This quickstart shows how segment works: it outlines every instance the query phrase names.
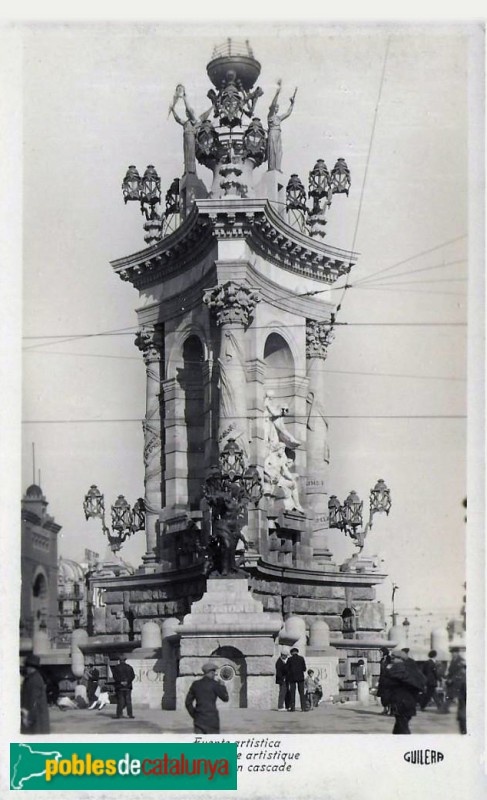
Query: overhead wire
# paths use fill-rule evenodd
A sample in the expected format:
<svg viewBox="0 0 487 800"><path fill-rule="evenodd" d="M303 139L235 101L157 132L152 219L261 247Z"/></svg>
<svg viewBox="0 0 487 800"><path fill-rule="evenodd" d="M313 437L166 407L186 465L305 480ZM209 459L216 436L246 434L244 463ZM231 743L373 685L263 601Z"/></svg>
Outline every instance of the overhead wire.
<svg viewBox="0 0 487 800"><path fill-rule="evenodd" d="M363 180L362 183L356 222L353 237L351 251L353 254L355 246L361 214L370 160L375 132L378 116L378 112L382 94L389 51L391 36L389 35L387 39L377 100L375 107L373 120ZM340 300L332 317L332 324L341 308L346 292L350 286L347 274ZM324 290L317 290L316 291L306 292L299 296L309 296L317 294Z"/></svg>
<svg viewBox="0 0 487 800"><path fill-rule="evenodd" d="M379 270L357 281L355 285L360 282L373 278L373 277L393 269L418 258L461 240L467 238L467 234L462 234L462 235L446 241L433 247L415 254L394 264Z"/></svg>

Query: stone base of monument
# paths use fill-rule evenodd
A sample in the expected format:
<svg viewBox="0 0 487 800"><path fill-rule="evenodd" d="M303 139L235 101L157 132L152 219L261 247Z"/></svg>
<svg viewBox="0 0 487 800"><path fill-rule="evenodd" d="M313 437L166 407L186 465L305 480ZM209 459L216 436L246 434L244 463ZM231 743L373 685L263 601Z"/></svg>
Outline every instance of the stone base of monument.
<svg viewBox="0 0 487 800"><path fill-rule="evenodd" d="M242 707L270 709L275 702L275 660L277 656L275 640L283 624L280 615L264 612L262 603L254 598L250 592L247 577L218 577L207 580L207 590L201 599L192 605L191 611L175 631L180 636L180 651L179 672L176 684L176 704L178 709L183 708L186 695L191 683L202 676L202 665L211 659L218 666L217 677L225 683L229 694L229 703L224 707L235 708Z"/></svg>
<svg viewBox="0 0 487 800"><path fill-rule="evenodd" d="M306 656L306 662L307 668L314 670L314 678L318 678L323 690L323 702L330 702L330 697L339 695L338 662L338 656L332 656L324 654L320 655L318 651L312 651L308 646Z"/></svg>
<svg viewBox="0 0 487 800"><path fill-rule="evenodd" d="M134 668L135 676L132 691L132 701L134 705L141 705L159 709L172 710L176 709L176 689L177 667L176 652L174 647L169 641L163 641L162 647L155 650L139 648L131 653L128 662Z"/></svg>

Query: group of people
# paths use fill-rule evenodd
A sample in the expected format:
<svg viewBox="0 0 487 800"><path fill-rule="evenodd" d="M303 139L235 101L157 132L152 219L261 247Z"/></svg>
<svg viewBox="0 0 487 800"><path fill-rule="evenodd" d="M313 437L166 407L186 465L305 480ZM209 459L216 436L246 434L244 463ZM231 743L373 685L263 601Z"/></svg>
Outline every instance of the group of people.
<svg viewBox="0 0 487 800"><path fill-rule="evenodd" d="M323 691L319 681L311 668L307 670L305 660L299 653L299 649L294 647L289 650L283 646L280 655L276 662L276 683L279 687L278 696L278 711L287 711L294 712L296 705L296 689L299 695L301 711L310 711L319 705L323 697Z"/></svg>
<svg viewBox="0 0 487 800"><path fill-rule="evenodd" d="M381 649L382 655L377 693L383 706L383 714L394 716L395 720L393 734L410 734L409 724L418 709L424 712L432 700L440 713L449 713L452 702L457 701L457 717L460 733L466 734L466 663L458 648L452 648L452 658L446 674L441 663L437 661L437 651L433 650L429 652L427 661L419 665L409 654L409 648L390 651L385 647Z"/></svg>
<svg viewBox="0 0 487 800"><path fill-rule="evenodd" d="M21 732L28 734L50 733L48 683L42 673L40 659L37 655L28 655L25 660L21 672L23 679L21 689ZM83 675L76 683L73 698L65 692L58 691L54 704L61 710L76 709L100 710L110 704L110 694L107 684L100 680L100 671L92 664L88 664ZM134 719L131 695L135 673L132 667L126 663L126 655L119 655L117 664L111 666L116 703L116 719L122 718L125 708L128 718Z"/></svg>

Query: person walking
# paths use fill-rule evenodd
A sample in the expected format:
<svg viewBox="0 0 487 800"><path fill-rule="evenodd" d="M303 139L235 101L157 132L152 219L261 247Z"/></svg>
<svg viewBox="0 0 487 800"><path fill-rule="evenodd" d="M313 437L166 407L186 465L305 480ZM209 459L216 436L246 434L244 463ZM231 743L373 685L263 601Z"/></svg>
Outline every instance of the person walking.
<svg viewBox="0 0 487 800"><path fill-rule="evenodd" d="M295 647L291 648L291 655L288 661L287 666L290 694L290 711L295 712L296 692L297 687L300 699L301 711L303 712L308 710L306 702L304 686L306 670L306 666L305 659L299 653L299 649Z"/></svg>
<svg viewBox="0 0 487 800"><path fill-rule="evenodd" d="M46 686L43 678L39 670L40 664L40 658L35 655L29 655L25 660L23 668L24 678L21 689L21 732L25 734L46 734L50 732L50 725Z"/></svg>
<svg viewBox="0 0 487 800"><path fill-rule="evenodd" d="M395 650L391 652L392 662L387 668L387 676L390 683L390 699L391 711L396 720L392 734L410 734L409 723L411 719L416 713L416 707L419 693L425 690L426 682L424 676L415 663L403 650Z"/></svg>
<svg viewBox="0 0 487 800"><path fill-rule="evenodd" d="M276 662L276 676L275 683L279 686L278 701L278 711L285 711L290 709L289 683L288 676L287 666L289 658L289 652L286 648L282 648L281 653Z"/></svg>
<svg viewBox="0 0 487 800"><path fill-rule="evenodd" d="M452 647L451 650L452 657L449 665L445 683L446 683L446 695L444 704L442 709L442 713L449 713L450 705L458 698L459 676L461 682L461 678L465 665L465 660L462 655L459 647Z"/></svg>
<svg viewBox="0 0 487 800"><path fill-rule="evenodd" d="M131 696L133 680L135 679L135 673L132 667L126 663L126 656L120 654L119 659L119 664L112 667L112 672L114 680L114 685L117 702L116 719L123 718L123 711L126 706L127 712L127 718L134 719Z"/></svg>
<svg viewBox="0 0 487 800"><path fill-rule="evenodd" d="M220 721L217 706L217 698L227 703L229 699L227 688L216 676L217 666L214 662L208 662L202 665L203 677L192 683L185 699L185 707L193 721L194 733L220 733Z"/></svg>
<svg viewBox="0 0 487 800"><path fill-rule="evenodd" d="M431 650L428 654L428 659L423 666L423 672L426 682L426 687L424 693L420 696L419 701L421 710L425 711L431 700L433 699L438 709L440 708L440 702L437 693L437 688L439 681L439 677L438 666L436 660L437 654L437 650Z"/></svg>
<svg viewBox="0 0 487 800"><path fill-rule="evenodd" d="M392 660L389 649L386 647L382 647L381 650L382 657L380 663L380 670L379 679L377 687L377 695L380 699L383 707L382 715L390 715L390 681L388 675L388 668L392 662Z"/></svg>

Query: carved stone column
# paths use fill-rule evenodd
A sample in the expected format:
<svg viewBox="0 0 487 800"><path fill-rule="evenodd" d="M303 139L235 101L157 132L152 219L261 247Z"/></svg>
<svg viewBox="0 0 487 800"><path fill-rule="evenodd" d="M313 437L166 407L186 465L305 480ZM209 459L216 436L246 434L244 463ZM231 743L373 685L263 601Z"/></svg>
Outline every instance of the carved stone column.
<svg viewBox="0 0 487 800"><path fill-rule="evenodd" d="M328 519L328 486L329 464L328 425L325 414L326 378L324 368L328 347L333 337L333 332L330 323L307 320L306 329L306 342L307 372L309 380L307 403L308 407L307 414L307 477L306 486L307 504L314 514L312 525L313 534L312 539L314 559L320 562L331 561L331 554L328 548L327 533L329 528Z"/></svg>
<svg viewBox="0 0 487 800"><path fill-rule="evenodd" d="M229 280L224 284L206 291L203 300L214 316L217 325L221 328L220 351L218 360L219 368L219 409L218 442L220 451L230 438L235 439L248 459L250 451L249 444L249 434L247 386L245 355L245 331L250 324L255 306L259 299L257 292Z"/></svg>
<svg viewBox="0 0 487 800"><path fill-rule="evenodd" d="M160 327L152 325L145 325L136 335L135 344L142 352L146 369L146 415L143 423L144 437L144 457L145 475L144 479L146 512L146 544L147 550L142 559L147 566L155 565L157 557L157 537L159 522L159 515L165 504L163 474L162 424L161 415L161 365L163 354L163 334Z"/></svg>

